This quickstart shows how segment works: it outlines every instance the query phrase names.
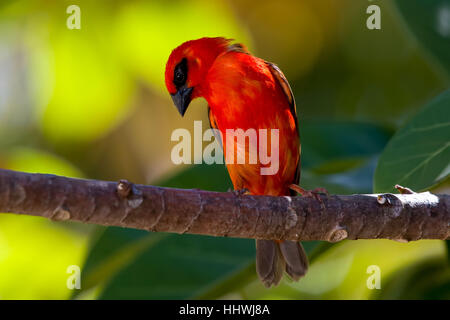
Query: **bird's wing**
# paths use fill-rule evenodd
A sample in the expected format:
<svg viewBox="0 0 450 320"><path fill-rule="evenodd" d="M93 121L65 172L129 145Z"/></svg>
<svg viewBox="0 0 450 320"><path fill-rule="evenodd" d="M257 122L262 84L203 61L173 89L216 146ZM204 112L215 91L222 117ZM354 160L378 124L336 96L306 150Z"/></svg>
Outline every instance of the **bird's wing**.
<svg viewBox="0 0 450 320"><path fill-rule="evenodd" d="M290 111L295 121L296 129L299 135L298 121L297 116L295 99L290 86L286 78L280 69L275 64L270 62L266 62L266 63L270 70L273 76L277 81L281 87L285 94L288 101L290 107ZM300 180L301 168L301 162L299 156L295 177L293 183L298 184ZM298 154L301 155L301 149Z"/></svg>
<svg viewBox="0 0 450 320"><path fill-rule="evenodd" d="M295 120L297 132L299 132L297 118L296 106L294 97L290 86L286 78L280 69L275 64L268 62L266 62L272 74L279 84L283 90L289 103L291 113Z"/></svg>
<svg viewBox="0 0 450 320"><path fill-rule="evenodd" d="M223 146L222 142L221 135L217 133L217 130L219 130L217 126L216 120L212 112L210 107L208 105L208 116L210 124L211 129L215 129L214 132L215 137L219 144L223 151Z"/></svg>

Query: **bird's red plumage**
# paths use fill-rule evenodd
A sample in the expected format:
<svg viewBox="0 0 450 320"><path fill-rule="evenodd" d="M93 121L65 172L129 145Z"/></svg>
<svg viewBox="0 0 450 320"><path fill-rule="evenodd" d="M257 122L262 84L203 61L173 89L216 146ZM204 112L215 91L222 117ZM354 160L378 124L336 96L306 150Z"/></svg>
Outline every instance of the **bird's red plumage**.
<svg viewBox="0 0 450 320"><path fill-rule="evenodd" d="M217 58L208 72L203 90L203 95L208 102L211 109L211 114L214 118L218 128L225 138L226 129L279 129L279 171L273 175L261 175L260 170L261 164L226 164L235 189L247 188L252 194L281 195L290 195L289 185L296 182L295 177L300 155L300 144L295 116L292 111L285 92L272 73L267 63L260 59L245 53L230 51ZM235 147L235 154L243 150ZM224 153L226 154L226 143L224 143ZM266 147L260 144L257 149ZM250 150L247 145L246 152Z"/></svg>
<svg viewBox="0 0 450 320"><path fill-rule="evenodd" d="M288 186L293 183L297 183L296 176L300 159L300 142L298 134L297 120L293 106L293 98L273 72L277 72L284 77L279 70L271 70L271 66L265 61L249 54L242 45L230 45L230 40L222 38L203 38L186 42L174 50L169 58L166 68L166 85L170 93L174 93L176 89L172 83L174 66L184 57L188 57L189 74L186 85L194 88L192 99L202 97L206 99L210 108L210 118L225 137L226 129L279 129L279 171L273 175L260 175L260 164L227 164L227 168L235 189L247 189L254 195L290 195ZM236 148L236 154L245 150ZM224 143L224 154L226 154L226 143ZM248 146L244 152L249 152Z"/></svg>
<svg viewBox="0 0 450 320"><path fill-rule="evenodd" d="M190 101L195 98L202 97L206 99L209 105L209 115L211 126L221 131L223 139L222 143L226 160L231 147L237 157L244 155L245 162L241 164L236 161L227 163L227 168L235 190L247 189L251 194L282 196L291 194L289 185L299 183L300 171L300 143L294 99L288 83L281 71L274 65L249 54L242 45L231 45L229 40L222 38L204 38L196 40L188 41L175 49L170 56L166 68L165 78L167 87L179 111L183 115ZM259 277L266 286L279 284L284 270L295 281L304 275L308 267L307 256L301 245L294 241L256 240L256 267ZM233 142L227 139L227 130L253 130L257 135L257 139L249 139ZM271 165L279 169L272 174L262 174L261 168L268 166L260 159L261 154L271 156ZM261 129L266 130L268 143L261 143L259 133ZM271 141L271 131L278 128L278 141ZM274 157L271 153L273 147L277 148L279 157ZM256 151L256 164L249 161Z"/></svg>

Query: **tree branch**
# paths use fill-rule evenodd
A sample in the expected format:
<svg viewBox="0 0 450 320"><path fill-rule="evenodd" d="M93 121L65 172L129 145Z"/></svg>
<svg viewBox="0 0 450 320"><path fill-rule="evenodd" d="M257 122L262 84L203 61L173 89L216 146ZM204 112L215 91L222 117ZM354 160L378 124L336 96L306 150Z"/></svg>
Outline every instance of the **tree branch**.
<svg viewBox="0 0 450 320"><path fill-rule="evenodd" d="M56 220L68 220L110 226L116 226L162 232L187 233L207 235L262 239L339 241L345 239L378 239L383 238L407 241L422 239L450 239L450 195L435 195L428 192L411 194L404 190L405 194L357 195L343 195L321 196L319 201L313 198L237 195L231 192L214 192L165 188L132 184L125 180L114 182L75 179L50 175L24 173L0 169L0 212L4 212L40 216Z"/></svg>

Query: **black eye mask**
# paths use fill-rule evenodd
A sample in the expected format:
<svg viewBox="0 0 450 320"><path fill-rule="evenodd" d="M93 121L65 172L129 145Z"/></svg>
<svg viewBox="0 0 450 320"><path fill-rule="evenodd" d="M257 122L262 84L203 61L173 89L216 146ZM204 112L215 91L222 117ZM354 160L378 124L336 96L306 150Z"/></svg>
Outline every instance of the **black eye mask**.
<svg viewBox="0 0 450 320"><path fill-rule="evenodd" d="M187 59L183 58L176 66L174 70L173 82L177 90L181 87L185 85L187 78L188 67L187 64Z"/></svg>

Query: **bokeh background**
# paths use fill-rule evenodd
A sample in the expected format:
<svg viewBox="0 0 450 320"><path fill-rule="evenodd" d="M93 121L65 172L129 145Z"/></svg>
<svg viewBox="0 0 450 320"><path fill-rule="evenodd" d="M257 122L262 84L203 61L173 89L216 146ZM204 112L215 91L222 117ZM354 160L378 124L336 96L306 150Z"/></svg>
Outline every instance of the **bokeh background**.
<svg viewBox="0 0 450 320"><path fill-rule="evenodd" d="M321 186L333 193L347 194L391 191L396 182L418 190L448 192L450 113L450 0L384 0L374 1L330 0L274 1L226 0L150 1L124 0L71 1L53 0L1 0L0 5L0 168L115 181L125 178L136 183L226 191L231 185L224 167L219 165L175 166L170 159L172 131L177 128L193 129L193 120L207 121L206 101L195 100L184 118L180 117L164 87L164 67L171 50L186 40L207 36L224 36L245 44L255 55L278 64L289 80L296 98L302 139L302 185L308 188ZM147 232L50 221L41 218L1 214L0 219L0 299L158 299L210 298L265 299L450 299L450 270L446 243L440 240L406 243L384 240L344 241L334 245L316 242L305 243L312 262L308 275L297 284L285 279L279 287L267 290L257 280L254 268L254 241ZM66 285L69 265L79 265L82 271L81 290L69 290ZM66 7L74 4L81 8L81 30L68 30ZM381 30L369 30L366 26L369 5L379 5L381 12ZM381 271L381 290L370 290L366 285L369 265L378 265Z"/></svg>

